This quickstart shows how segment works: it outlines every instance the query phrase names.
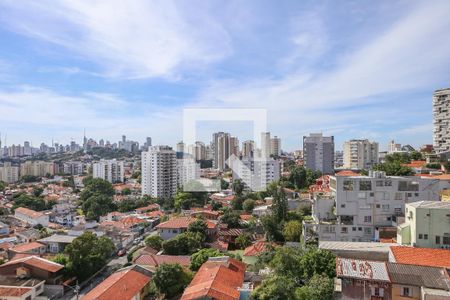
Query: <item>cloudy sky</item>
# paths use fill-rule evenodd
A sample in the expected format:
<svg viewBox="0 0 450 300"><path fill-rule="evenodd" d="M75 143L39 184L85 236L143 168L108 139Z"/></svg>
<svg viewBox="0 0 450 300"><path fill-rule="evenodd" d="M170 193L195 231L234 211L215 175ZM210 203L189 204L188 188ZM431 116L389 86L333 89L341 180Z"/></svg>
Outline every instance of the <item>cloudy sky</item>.
<svg viewBox="0 0 450 300"><path fill-rule="evenodd" d="M3 141L6 132L8 144L32 141L35 145L53 140L67 144L72 139L81 142L85 127L89 137L118 141L122 134L143 143L145 136L151 136L155 144L174 144L183 137L182 114L184 108L267 108L268 130L282 138L283 150L300 149L302 136L311 132L321 132L335 136L338 149L349 138L367 138L380 142L383 150L390 139L415 146L432 142L432 122L431 99L434 89L450 87L450 1L366 1L362 0L348 1L251 1L151 1L145 0L109 1L32 1L0 0L0 129ZM239 136L241 141L251 136L251 123L213 122L199 123L199 139L207 139L212 131L219 128Z"/></svg>

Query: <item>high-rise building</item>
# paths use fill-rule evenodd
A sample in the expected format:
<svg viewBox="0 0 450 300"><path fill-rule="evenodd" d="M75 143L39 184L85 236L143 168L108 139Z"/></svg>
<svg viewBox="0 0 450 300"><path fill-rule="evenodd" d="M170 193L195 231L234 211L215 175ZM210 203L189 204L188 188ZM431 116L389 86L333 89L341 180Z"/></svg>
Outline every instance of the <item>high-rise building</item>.
<svg viewBox="0 0 450 300"><path fill-rule="evenodd" d="M313 133L309 136L303 136L303 142L304 164L307 168L314 170L322 172L324 174L332 174L334 171L334 136L325 137L320 133Z"/></svg>
<svg viewBox="0 0 450 300"><path fill-rule="evenodd" d="M373 166L378 163L379 159L379 154L378 143L374 142L371 142L366 139L362 140L355 140L346 141L343 148L344 154L343 160L344 162L344 168L349 169L361 170L362 169L369 169Z"/></svg>
<svg viewBox="0 0 450 300"><path fill-rule="evenodd" d="M181 141L177 143L177 148L176 152L180 153L184 153L186 149L185 148L185 143L182 141Z"/></svg>
<svg viewBox="0 0 450 300"><path fill-rule="evenodd" d="M274 137L270 139L270 155L276 156L280 156L281 154L281 139L276 136L274 136Z"/></svg>
<svg viewBox="0 0 450 300"><path fill-rule="evenodd" d="M391 140L388 145L388 154L391 154L396 152L400 152L402 151L401 147L402 148L401 144L397 143L396 144L394 140Z"/></svg>
<svg viewBox="0 0 450 300"><path fill-rule="evenodd" d="M220 171L227 169L226 161L227 161L231 154L231 147L230 138L231 138L229 133L222 132L218 132L213 134L212 140L213 160L213 168L217 169Z"/></svg>
<svg viewBox="0 0 450 300"><path fill-rule="evenodd" d="M255 145L254 141L252 140L247 140L242 143L242 155L243 157L247 157L251 158L254 157Z"/></svg>
<svg viewBox="0 0 450 300"><path fill-rule="evenodd" d="M434 134L433 143L436 153L440 153L450 151L450 88L436 90L433 95L433 123L434 127L433 134Z"/></svg>
<svg viewBox="0 0 450 300"><path fill-rule="evenodd" d="M116 159L106 160L103 159L98 162L93 163L92 167L93 173L93 178L100 178L105 180L111 183L124 182L124 161L117 161Z"/></svg>
<svg viewBox="0 0 450 300"><path fill-rule="evenodd" d="M54 175L55 173L55 165L53 162L37 161L27 161L20 165L20 176L30 175L34 176L38 176L40 177L48 175Z"/></svg>
<svg viewBox="0 0 450 300"><path fill-rule="evenodd" d="M19 167L17 166L12 166L11 162L5 162L2 167L1 165L0 168L0 181L8 183L14 183L18 181L19 179Z"/></svg>
<svg viewBox="0 0 450 300"><path fill-rule="evenodd" d="M195 161L195 160L191 158L188 158L184 159L177 159L177 186L182 189L185 184L193 180L199 179L200 177L200 164Z"/></svg>
<svg viewBox="0 0 450 300"><path fill-rule="evenodd" d="M239 150L239 141L237 137L230 136L230 151L231 151L230 155L233 154L237 156L239 156L240 155Z"/></svg>
<svg viewBox="0 0 450 300"><path fill-rule="evenodd" d="M262 132L261 135L261 156L266 158L270 156L271 152L271 145L270 132Z"/></svg>
<svg viewBox="0 0 450 300"><path fill-rule="evenodd" d="M258 191L265 190L268 184L272 182L280 179L281 170L280 161L269 158L270 159L262 158L258 158L256 159L248 157L244 157L241 161L237 159L233 161L233 168L232 166L233 174L233 180L241 179L246 186L246 188L254 191Z"/></svg>
<svg viewBox="0 0 450 300"><path fill-rule="evenodd" d="M142 151L142 165L141 169L142 175L142 195L148 195L152 197L163 198L169 198L174 196L177 190L177 164L176 153L170 146L151 146L148 151Z"/></svg>

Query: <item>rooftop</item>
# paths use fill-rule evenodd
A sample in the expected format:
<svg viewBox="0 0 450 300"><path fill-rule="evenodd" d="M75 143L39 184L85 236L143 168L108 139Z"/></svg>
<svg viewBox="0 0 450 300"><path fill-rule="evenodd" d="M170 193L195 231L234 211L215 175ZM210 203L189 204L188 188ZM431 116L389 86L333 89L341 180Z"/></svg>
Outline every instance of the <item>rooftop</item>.
<svg viewBox="0 0 450 300"><path fill-rule="evenodd" d="M0 266L0 271L3 267L18 264L23 264L38 268L49 272L56 272L64 268L64 266L60 264L54 262L37 256L29 256L27 257L21 258L10 261Z"/></svg>
<svg viewBox="0 0 450 300"><path fill-rule="evenodd" d="M342 277L383 281L389 282L390 281L385 262L362 260L342 258L336 258L336 273L338 277Z"/></svg>
<svg viewBox="0 0 450 300"><path fill-rule="evenodd" d="M388 243L366 242L354 242L332 241L319 241L319 248L329 250L346 250L359 251L382 252L389 252L391 246L396 246L399 244L393 243Z"/></svg>
<svg viewBox="0 0 450 300"><path fill-rule="evenodd" d="M386 263L389 275L392 283L417 286L422 286L430 288L435 288L439 289L450 290L450 281L447 274L445 268L422 266L394 263Z"/></svg>
<svg viewBox="0 0 450 300"><path fill-rule="evenodd" d="M177 217L171 219L156 226L157 229L163 229L182 228L188 228L191 223L197 220L196 218L186 217ZM216 228L217 224L209 220L204 220L207 224L208 229L211 229Z"/></svg>
<svg viewBox="0 0 450 300"><path fill-rule="evenodd" d="M404 246L391 246L391 251L394 259L393 261L398 263L425 266L429 266L450 268L450 250L439 249L423 248L416 248Z"/></svg>
<svg viewBox="0 0 450 300"><path fill-rule="evenodd" d="M114 273L99 284L92 290L81 299L86 300L90 299L95 300L126 299L131 299L137 294L150 282L151 278L148 276L134 270L130 268Z"/></svg>
<svg viewBox="0 0 450 300"><path fill-rule="evenodd" d="M19 213L27 216L34 219L44 216L44 213L35 211L27 208L21 207L19 207L15 209L15 213Z"/></svg>
<svg viewBox="0 0 450 300"><path fill-rule="evenodd" d="M417 208L437 209L450 209L450 202L434 201L417 201L419 202L408 203L407 205Z"/></svg>
<svg viewBox="0 0 450 300"><path fill-rule="evenodd" d="M59 234L55 234L48 237L38 240L39 242L44 243L64 243L69 244L77 237L75 236L65 235Z"/></svg>
<svg viewBox="0 0 450 300"><path fill-rule="evenodd" d="M33 242L25 244L19 245L18 245L12 248L11 250L18 253L23 252L27 252L34 249L38 248L45 247L45 245L37 242Z"/></svg>
<svg viewBox="0 0 450 300"><path fill-rule="evenodd" d="M182 266L188 266L190 263L190 256L183 256L165 255L143 254L142 254L135 259L135 264L142 265L157 267L162 264L166 263L168 264L177 263L181 265Z"/></svg>

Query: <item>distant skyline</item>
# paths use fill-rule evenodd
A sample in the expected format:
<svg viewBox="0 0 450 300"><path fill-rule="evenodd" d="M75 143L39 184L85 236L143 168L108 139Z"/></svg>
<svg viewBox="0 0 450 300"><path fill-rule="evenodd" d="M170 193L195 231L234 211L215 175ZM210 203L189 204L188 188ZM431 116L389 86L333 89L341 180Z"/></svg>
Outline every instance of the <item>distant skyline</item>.
<svg viewBox="0 0 450 300"><path fill-rule="evenodd" d="M42 142L50 144L52 139L66 145L72 138L78 143L82 142L84 127L89 137L117 142L123 133L130 139L143 143L146 136L152 137L153 144L167 144L173 146L182 139L181 117L183 108L267 108L268 131L282 138L282 148L289 151L302 148L302 136L315 132L335 136L336 149L341 149L344 141L355 138L365 138L379 142L381 150L386 149L389 139L414 146L432 143L432 94L436 89L450 87L450 1L263 1L103 1L7 1L0 3L0 133L8 135L8 144L22 144L26 139L36 146ZM247 125L226 127L213 124L203 124L198 139L209 143L211 133L220 129L237 135L241 142L251 136Z"/></svg>

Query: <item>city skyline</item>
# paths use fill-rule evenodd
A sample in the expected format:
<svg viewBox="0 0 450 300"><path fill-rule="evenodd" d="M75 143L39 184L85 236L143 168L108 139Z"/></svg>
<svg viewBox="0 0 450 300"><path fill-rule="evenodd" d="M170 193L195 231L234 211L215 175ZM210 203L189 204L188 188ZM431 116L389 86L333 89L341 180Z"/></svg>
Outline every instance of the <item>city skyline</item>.
<svg viewBox="0 0 450 300"><path fill-rule="evenodd" d="M182 137L181 115L184 108L265 108L268 112L268 130L282 138L284 150L302 149L302 137L314 132L335 136L336 149L341 149L345 140L365 138L379 142L382 150L390 139L416 147L432 143L432 95L435 90L449 86L450 21L447 17L450 7L449 1L369 3L298 2L288 1L279 6L269 2L214 2L191 5L170 2L149 4L144 1L136 1L132 5L115 2L93 6L80 2L61 1L57 4L46 2L19 4L13 1L1 3L0 7L5 13L0 21L0 37L4 42L0 48L0 130L8 135L8 144L50 142L52 138L64 144L82 139L82 129L86 128L92 138L119 141L121 133L140 142L150 135L156 144L175 145ZM223 127L209 131L233 131Z"/></svg>

